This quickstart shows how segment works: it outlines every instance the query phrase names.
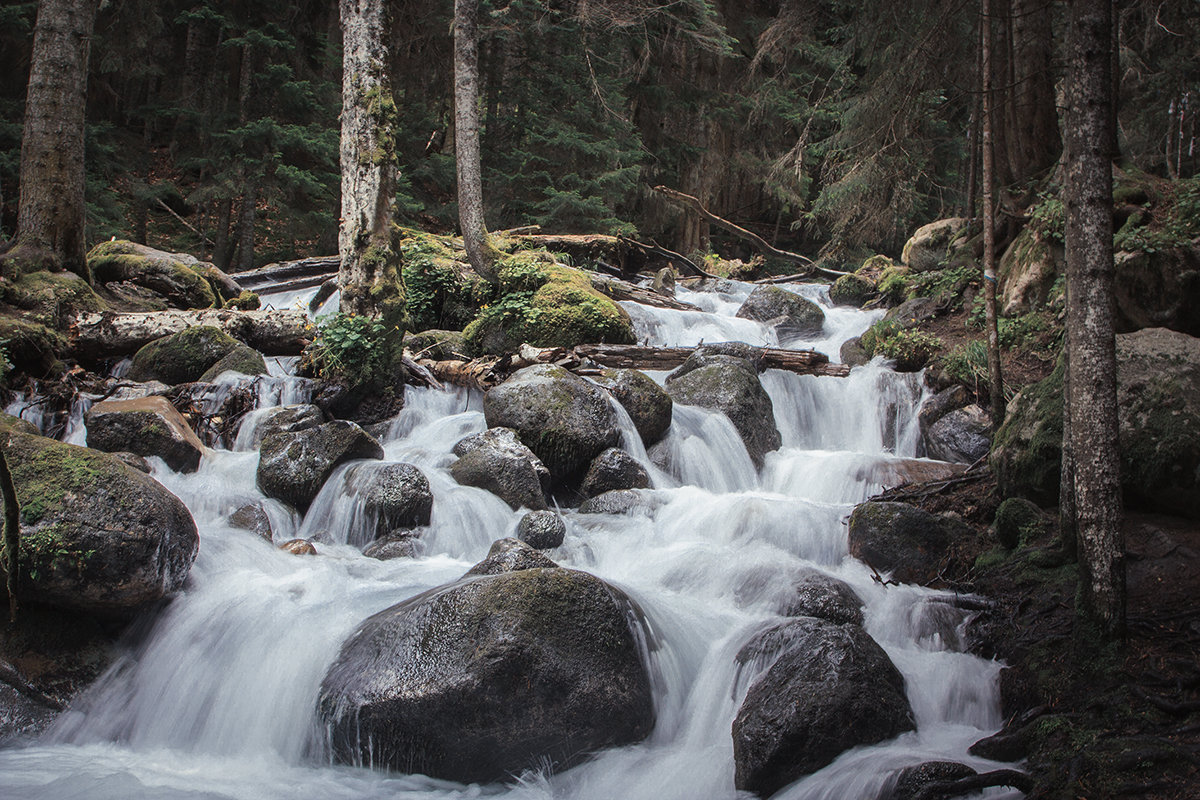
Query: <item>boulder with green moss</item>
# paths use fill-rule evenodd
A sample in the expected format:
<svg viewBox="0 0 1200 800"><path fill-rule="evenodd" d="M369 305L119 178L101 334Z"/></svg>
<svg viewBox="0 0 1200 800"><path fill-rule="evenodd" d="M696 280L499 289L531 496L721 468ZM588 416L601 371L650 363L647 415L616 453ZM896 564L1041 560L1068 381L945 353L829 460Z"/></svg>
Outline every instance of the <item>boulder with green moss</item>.
<svg viewBox="0 0 1200 800"><path fill-rule="evenodd" d="M1200 337L1200 244L1152 252L1119 252L1115 259L1114 287L1120 330L1131 331L1151 327L1162 327Z"/></svg>
<svg viewBox="0 0 1200 800"><path fill-rule="evenodd" d="M205 447L176 408L164 397L152 396L138 399L103 401L92 406L85 415L88 446L106 452L127 452L146 457L161 457L171 469L181 472L195 472L205 451Z"/></svg>
<svg viewBox="0 0 1200 800"><path fill-rule="evenodd" d="M1032 226L1027 226L1014 240L1001 257L998 273L999 305L1004 316L1015 316L1035 310L1046 303L1057 278L1065 271L1064 251L1061 245L1047 239Z"/></svg>
<svg viewBox="0 0 1200 800"><path fill-rule="evenodd" d="M67 341L63 333L52 327L28 320L23 317L0 314L0 337L7 360L13 368L40 377L60 371L62 366L58 356L67 349Z"/></svg>
<svg viewBox="0 0 1200 800"><path fill-rule="evenodd" d="M953 245L967 228L970 220L963 218L949 218L936 221L920 227L905 244L902 251L901 262L915 272L922 272L941 268L948 265L951 258Z"/></svg>
<svg viewBox="0 0 1200 800"><path fill-rule="evenodd" d="M1003 423L995 435L988 461L996 478L999 491L1002 497L1022 497L1042 506L1052 506L1058 503L1062 447L1063 385L1063 364L1061 360L1050 376L1021 390L1008 405Z"/></svg>
<svg viewBox="0 0 1200 800"><path fill-rule="evenodd" d="M167 252L124 240L115 240L97 245L88 254L88 264L96 284L127 283L150 290L159 295L173 308L195 308L220 307L224 301L238 298L242 291L236 282L209 262L203 262L188 254Z"/></svg>
<svg viewBox="0 0 1200 800"><path fill-rule="evenodd" d="M476 274L467 262L466 254L446 237L415 233L401 240L400 248L403 254L403 276L407 310L412 330L445 329L461 330L474 319L482 306L492 299L495 291L491 284Z"/></svg>
<svg viewBox="0 0 1200 800"><path fill-rule="evenodd" d="M673 401L668 393L652 379L638 370L609 368L594 378L597 383L607 389L630 416L645 446L649 447L665 437L671 425Z"/></svg>
<svg viewBox="0 0 1200 800"><path fill-rule="evenodd" d="M232 372L244 375L266 375L269 371L262 354L247 345L239 343L234 348L205 371L199 378L199 382L214 382L222 374L226 372Z"/></svg>
<svg viewBox="0 0 1200 800"><path fill-rule="evenodd" d="M651 733L655 716L649 676L637 646L642 634L630 628L638 613L630 600L617 589L588 574L551 565L478 576L425 593L374 615L349 637L322 682L318 713L329 732L333 758L343 763L364 763L466 783L502 781L529 769L566 770L600 749L637 743Z"/></svg>
<svg viewBox="0 0 1200 800"><path fill-rule="evenodd" d="M836 305L862 307L875 293L875 284L865 277L855 274L847 274L839 277L831 286L829 292L831 301Z"/></svg>
<svg viewBox="0 0 1200 800"><path fill-rule="evenodd" d="M934 514L904 503L870 501L856 506L850 518L848 534L850 554L881 572L890 572L896 580L905 583L929 583L936 579L952 547L958 542L974 535L972 529L955 516Z"/></svg>
<svg viewBox="0 0 1200 800"><path fill-rule="evenodd" d="M130 380L141 381L159 380L169 385L198 381L217 362L245 346L219 328L212 326L197 326L153 341L139 349L135 354L127 376Z"/></svg>
<svg viewBox="0 0 1200 800"><path fill-rule="evenodd" d="M764 285L756 287L743 303L736 313L736 317L763 322L779 321L777 326L781 333L791 336L809 336L819 334L822 329L825 317L824 313L817 304L779 286Z"/></svg>
<svg viewBox="0 0 1200 800"><path fill-rule="evenodd" d="M0 425L0 443L11 470L20 508L22 573L19 593L24 599L90 614L127 617L181 588L199 548L197 529L185 505L159 483L108 454L30 434L21 425Z"/></svg>

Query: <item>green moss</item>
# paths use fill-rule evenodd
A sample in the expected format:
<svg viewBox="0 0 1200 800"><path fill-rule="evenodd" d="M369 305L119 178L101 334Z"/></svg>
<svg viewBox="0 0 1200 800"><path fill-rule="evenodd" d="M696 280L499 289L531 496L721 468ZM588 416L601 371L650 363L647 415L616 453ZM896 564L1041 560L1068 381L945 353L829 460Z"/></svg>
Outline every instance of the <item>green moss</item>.
<svg viewBox="0 0 1200 800"><path fill-rule="evenodd" d="M855 274L840 276L830 288L830 298L835 304L861 307L871 296L875 290L874 283L866 278Z"/></svg>
<svg viewBox="0 0 1200 800"><path fill-rule="evenodd" d="M16 316L0 316L0 341L6 354L6 359L13 368L41 377L49 371L53 371L60 355L66 352L68 344L66 338L61 331L46 325Z"/></svg>
<svg viewBox="0 0 1200 800"><path fill-rule="evenodd" d="M82 278L70 272L35 271L23 274L0 287L0 301L24 311L23 317L30 321L53 327L61 327L72 317L80 313L104 310L106 304Z"/></svg>
<svg viewBox="0 0 1200 800"><path fill-rule="evenodd" d="M493 298L495 291L493 286L473 272L465 261L465 254L457 254L444 238L431 235L406 232L399 245L403 256L403 281L406 292L409 328L417 330L436 329L462 330L476 316L480 308Z"/></svg>
<svg viewBox="0 0 1200 800"><path fill-rule="evenodd" d="M904 301L908 297L912 284L908 269L900 266L889 266L882 271L876 286L877 291L892 304L897 304Z"/></svg>
<svg viewBox="0 0 1200 800"><path fill-rule="evenodd" d="M200 262L192 265L169 254L159 252L129 241L115 240L97 245L88 254L89 267L96 282L101 283L128 281L161 294L177 305L194 309L218 306L218 296L208 278L200 273L205 269L212 269L211 265Z"/></svg>
<svg viewBox="0 0 1200 800"><path fill-rule="evenodd" d="M1064 361L1060 358L1055 370L1045 379L1022 390L1015 402L1015 406L994 437L990 461L997 475L998 487L1004 497L1023 497L1043 506L1057 504L1061 464Z"/></svg>
<svg viewBox="0 0 1200 800"><path fill-rule="evenodd" d="M260 308L261 304L259 296L255 293L249 290L244 290L235 298L231 299L226 303L226 307L241 310L255 310Z"/></svg>
<svg viewBox="0 0 1200 800"><path fill-rule="evenodd" d="M85 448L63 445L71 450L57 448L29 448L23 451L20 461L10 464L15 484L20 487L18 499L20 507L22 525L32 525L40 521L47 511L60 503L68 494L86 491L111 471L112 466L108 458Z"/></svg>
<svg viewBox="0 0 1200 800"><path fill-rule="evenodd" d="M243 345L218 328L211 326L198 326L156 340L144 346L135 354L129 373L130 379L139 381L158 380L171 385L198 380L212 366L227 355Z"/></svg>

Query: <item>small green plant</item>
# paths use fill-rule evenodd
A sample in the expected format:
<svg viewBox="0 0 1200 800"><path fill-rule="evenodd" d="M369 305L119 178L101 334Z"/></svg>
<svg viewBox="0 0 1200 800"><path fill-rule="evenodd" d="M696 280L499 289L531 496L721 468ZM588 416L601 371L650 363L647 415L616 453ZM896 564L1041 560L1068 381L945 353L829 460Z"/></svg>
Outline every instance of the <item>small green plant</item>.
<svg viewBox="0 0 1200 800"><path fill-rule="evenodd" d="M931 358L943 349L943 343L937 336L915 329L903 329L881 342L877 348L877 352L896 362L898 369L912 371L922 368Z"/></svg>
<svg viewBox="0 0 1200 800"><path fill-rule="evenodd" d="M1134 213L1122 228L1114 234L1114 247L1118 250L1143 252L1151 254L1166 250L1187 246L1200 232L1200 177L1175 182L1166 186L1162 198L1151 211Z"/></svg>
<svg viewBox="0 0 1200 800"><path fill-rule="evenodd" d="M946 298L947 309L956 310L961 307L966 289L973 284L978 285L982 280L982 275L978 267L971 265L962 266L916 274L912 278L907 293L907 298L920 297Z"/></svg>
<svg viewBox="0 0 1200 800"><path fill-rule="evenodd" d="M965 386L977 389L988 385L989 375L986 346L984 342L979 340L973 340L955 347L943 358L943 367L948 378Z"/></svg>
<svg viewBox="0 0 1200 800"><path fill-rule="evenodd" d="M885 269L881 274L876 288L880 295L884 296L890 304L898 304L908 298L912 284L907 268L893 266Z"/></svg>
<svg viewBox="0 0 1200 800"><path fill-rule="evenodd" d="M1057 190L1047 190L1038 194L1039 202L1030 208L1030 223L1037 232L1047 241L1052 240L1061 244L1064 240L1065 224L1065 215L1063 203Z"/></svg>
<svg viewBox="0 0 1200 800"><path fill-rule="evenodd" d="M385 378L391 365L393 337L399 339L400 331L389 331L384 324L370 317L339 313L319 318L316 338L305 353L316 375L325 379L343 381L356 386L368 385Z"/></svg>

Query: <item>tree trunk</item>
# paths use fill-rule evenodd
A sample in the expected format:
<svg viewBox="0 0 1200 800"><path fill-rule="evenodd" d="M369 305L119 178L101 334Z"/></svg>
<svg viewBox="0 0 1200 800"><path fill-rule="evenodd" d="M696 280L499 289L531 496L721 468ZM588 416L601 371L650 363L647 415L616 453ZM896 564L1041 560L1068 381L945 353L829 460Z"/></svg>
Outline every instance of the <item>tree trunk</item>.
<svg viewBox="0 0 1200 800"><path fill-rule="evenodd" d="M14 245L5 257L33 262L30 266L68 269L91 281L86 262L85 217L84 113L90 43L98 3L94 0L43 0L39 3L33 43L21 152L18 227Z"/></svg>
<svg viewBox="0 0 1200 800"><path fill-rule="evenodd" d="M343 75L340 160L341 164L341 220L339 234L341 309L345 313L394 318L397 324L403 313L403 294L393 221L397 171L395 132L398 114L388 72L390 21L387 4L368 0L340 0L339 10L343 37Z"/></svg>
<svg viewBox="0 0 1200 800"><path fill-rule="evenodd" d="M1121 523L1113 288L1111 134L1111 0L1072 0L1069 6L1069 76L1067 98L1066 220L1065 237L1068 290L1067 344L1070 362L1071 447L1074 454L1074 487L1084 611L1096 621L1104 633L1115 638L1123 634L1125 621L1125 565Z"/></svg>
<svg viewBox="0 0 1200 800"><path fill-rule="evenodd" d="M478 50L478 0L455 0L454 36L455 134L457 178L457 194L460 226L469 261L477 274L493 283L497 282L495 250L489 246L483 204L480 144L480 128Z"/></svg>
<svg viewBox="0 0 1200 800"><path fill-rule="evenodd" d="M100 359L131 354L154 339L182 331L191 326L215 326L266 355L298 355L312 335L311 324L303 310L270 310L240 311L229 309L200 309L151 312L94 312L79 315L70 326L69 341L72 354L82 361L93 363Z"/></svg>
<svg viewBox="0 0 1200 800"><path fill-rule="evenodd" d="M1043 0L1012 0L1011 30L1012 36L1012 114L1006 121L1009 127L1007 140L1015 181L1019 184L1039 176L1056 165L1061 151L1061 140L1058 128L1052 59L1054 52L1051 21L1051 4Z"/></svg>
<svg viewBox="0 0 1200 800"><path fill-rule="evenodd" d="M232 212L232 198L221 198L216 201L217 207L214 240L213 263L223 271L229 272L232 259L232 252L229 241L229 236Z"/></svg>
<svg viewBox="0 0 1200 800"><path fill-rule="evenodd" d="M983 256L990 404L993 428L997 430L1002 423L1005 409L998 337L996 289L997 279L995 268L995 150L993 143L995 98L992 83L992 37L990 33L992 0L982 0L982 20L985 34L981 37L982 47L983 76L982 99L982 139L983 229L984 239Z"/></svg>
<svg viewBox="0 0 1200 800"><path fill-rule="evenodd" d="M253 269L254 265L254 232L257 197L258 193L257 178L249 176L245 181L245 188L239 209L237 230L238 235L236 271L242 271Z"/></svg>

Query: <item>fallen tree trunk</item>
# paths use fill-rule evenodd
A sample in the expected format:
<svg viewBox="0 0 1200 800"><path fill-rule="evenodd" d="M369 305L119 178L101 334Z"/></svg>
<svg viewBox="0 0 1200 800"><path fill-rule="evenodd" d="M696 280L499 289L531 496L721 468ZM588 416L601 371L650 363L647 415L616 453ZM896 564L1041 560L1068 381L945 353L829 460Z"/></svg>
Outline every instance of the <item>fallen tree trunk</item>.
<svg viewBox="0 0 1200 800"><path fill-rule="evenodd" d="M649 306L669 309L699 311L696 306L633 284L629 282L591 272L591 283L596 290L617 301L630 301Z"/></svg>
<svg viewBox="0 0 1200 800"><path fill-rule="evenodd" d="M129 355L151 341L196 326L215 326L265 355L295 355L300 353L312 337L312 326L305 313L297 310L273 310L241 311L229 309L203 309L121 313L115 312L84 313L78 316L70 326L69 339L72 353L81 361L89 362L108 357Z"/></svg>
<svg viewBox="0 0 1200 800"><path fill-rule="evenodd" d="M257 291L262 287L302 278L310 278L320 275L326 278L337 273L340 266L340 256L314 257L272 264L259 269L238 273L233 276L242 287Z"/></svg>
<svg viewBox="0 0 1200 800"><path fill-rule="evenodd" d="M719 277L705 271L694 262L681 254L663 247L653 242L647 244L625 237L620 237L622 241L634 248L641 250L647 257L656 256L665 260L672 265L678 265L682 267L681 272L687 272L697 277L708 279L719 279Z"/></svg>

